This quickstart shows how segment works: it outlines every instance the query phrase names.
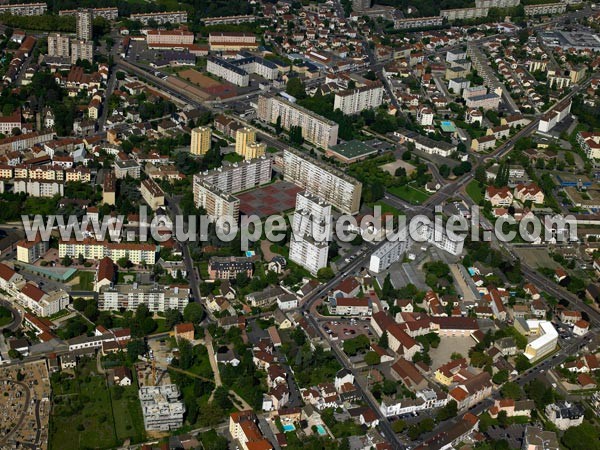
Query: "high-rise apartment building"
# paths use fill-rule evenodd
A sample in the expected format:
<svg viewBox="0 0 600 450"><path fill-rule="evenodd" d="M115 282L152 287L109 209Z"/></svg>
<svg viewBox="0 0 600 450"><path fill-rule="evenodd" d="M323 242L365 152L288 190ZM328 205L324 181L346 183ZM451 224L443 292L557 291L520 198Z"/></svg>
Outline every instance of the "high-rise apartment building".
<svg viewBox="0 0 600 450"><path fill-rule="evenodd" d="M91 41L93 38L93 33L92 29L93 23L93 9L77 9L76 18L76 29L77 39L88 41Z"/></svg>
<svg viewBox="0 0 600 450"><path fill-rule="evenodd" d="M284 170L284 179L294 183L310 193L320 197L342 212L348 214L358 214L360 207L362 188L363 184L335 168L314 159L296 150L286 149L283 156Z"/></svg>
<svg viewBox="0 0 600 450"><path fill-rule="evenodd" d="M59 57L68 58L70 55L70 40L68 36L63 35L60 33L50 33L48 37L48 55L54 57Z"/></svg>
<svg viewBox="0 0 600 450"><path fill-rule="evenodd" d="M256 141L256 132L253 128L244 127L236 131L235 150L237 154L244 156L246 155L248 145Z"/></svg>
<svg viewBox="0 0 600 450"><path fill-rule="evenodd" d="M326 267L329 248L329 237L331 233L331 206L320 198L309 193L297 193L296 208L293 219L289 256L291 260L307 269L311 274L316 275L319 269Z"/></svg>
<svg viewBox="0 0 600 450"><path fill-rule="evenodd" d="M92 62L93 60L93 41L77 40L72 40L71 43L71 63L75 65L78 60L86 60Z"/></svg>
<svg viewBox="0 0 600 450"><path fill-rule="evenodd" d="M256 142L252 142L246 146L246 152L245 150L244 158L247 160L258 158L265 155L266 151L266 144L261 142L262 143Z"/></svg>
<svg viewBox="0 0 600 450"><path fill-rule="evenodd" d="M334 100L334 109L340 109L344 114L349 115L357 114L364 110L376 108L382 104L383 98L383 87L380 82L365 86L355 89L351 89L336 93Z"/></svg>
<svg viewBox="0 0 600 450"><path fill-rule="evenodd" d="M211 144L212 130L208 127L203 126L192 129L191 136L191 142L190 153L194 155L203 155L207 153L210 148Z"/></svg>
<svg viewBox="0 0 600 450"><path fill-rule="evenodd" d="M222 217L227 217L237 224L239 217L239 210L240 200L231 194L226 193L211 185L204 182L194 183L194 200L197 207L201 207L206 210L206 214L213 223Z"/></svg>
<svg viewBox="0 0 600 450"><path fill-rule="evenodd" d="M223 192L229 194L233 194L260 186L271 182L272 162L271 158L263 157L238 163L233 163L225 162L222 167L194 175L193 180L194 194L196 191L196 185L204 183L211 185Z"/></svg>
<svg viewBox="0 0 600 450"><path fill-rule="evenodd" d="M300 106L290 102L285 98L271 94L267 94L259 96L257 115L258 119L268 123L276 123L279 117L282 129L288 130L292 127L297 126L301 127L302 131L302 135L305 140L323 148L327 148L337 144L338 132L339 128L338 124Z"/></svg>

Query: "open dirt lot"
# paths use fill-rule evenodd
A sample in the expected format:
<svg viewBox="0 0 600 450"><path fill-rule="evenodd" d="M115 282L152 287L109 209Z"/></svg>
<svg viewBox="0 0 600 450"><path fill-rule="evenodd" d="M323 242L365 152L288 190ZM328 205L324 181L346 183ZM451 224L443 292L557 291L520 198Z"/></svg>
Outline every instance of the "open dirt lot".
<svg viewBox="0 0 600 450"><path fill-rule="evenodd" d="M213 79L193 69L187 69L189 70L184 70L178 73L178 76L183 79L195 84L202 88L209 88L221 85L219 81Z"/></svg>
<svg viewBox="0 0 600 450"><path fill-rule="evenodd" d="M431 348L429 354L432 360L431 369L435 370L442 365L450 361L453 352L457 352L467 358L469 349L475 345L475 341L469 336L458 336L454 337L442 337L441 341L438 348Z"/></svg>

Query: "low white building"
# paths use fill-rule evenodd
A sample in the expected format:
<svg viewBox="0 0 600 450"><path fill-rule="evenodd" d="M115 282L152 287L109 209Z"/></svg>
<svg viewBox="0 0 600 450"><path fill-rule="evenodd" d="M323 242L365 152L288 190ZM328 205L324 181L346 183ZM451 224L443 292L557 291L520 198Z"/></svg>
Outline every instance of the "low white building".
<svg viewBox="0 0 600 450"><path fill-rule="evenodd" d="M565 430L571 427L575 427L582 424L584 417L584 409L579 404L567 402L559 402L545 406L545 412L546 416L550 422L551 422L560 430Z"/></svg>

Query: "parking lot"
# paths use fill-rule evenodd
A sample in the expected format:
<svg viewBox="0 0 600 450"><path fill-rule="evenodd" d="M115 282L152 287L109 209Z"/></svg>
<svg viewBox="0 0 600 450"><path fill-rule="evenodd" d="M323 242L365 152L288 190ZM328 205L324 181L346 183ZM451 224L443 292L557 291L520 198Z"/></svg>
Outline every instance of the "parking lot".
<svg viewBox="0 0 600 450"><path fill-rule="evenodd" d="M331 321L323 323L323 328L332 340L338 339L342 341L353 338L361 334L365 335L370 338L373 338L373 333L370 328L368 320L361 320L346 319L339 321Z"/></svg>

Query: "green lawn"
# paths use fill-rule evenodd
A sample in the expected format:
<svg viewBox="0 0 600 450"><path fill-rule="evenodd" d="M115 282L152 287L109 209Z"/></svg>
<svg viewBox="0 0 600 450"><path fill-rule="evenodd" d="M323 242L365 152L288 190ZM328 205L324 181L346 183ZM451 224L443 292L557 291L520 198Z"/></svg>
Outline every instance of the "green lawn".
<svg viewBox="0 0 600 450"><path fill-rule="evenodd" d="M404 200L414 204L420 204L424 202L429 196L426 192L409 185L390 188L387 189L390 193Z"/></svg>
<svg viewBox="0 0 600 450"><path fill-rule="evenodd" d="M117 445L113 415L110 408L110 399L108 387L104 376L97 375L92 369L95 364L94 360L83 367L81 375L74 379L61 378L59 382L55 377L52 382L53 398L53 408L50 420L50 430L49 449L54 450L75 450L87 448L109 448Z"/></svg>
<svg viewBox="0 0 600 450"><path fill-rule="evenodd" d="M96 374L96 359L85 362L77 370L77 378L60 377L54 376L52 380L53 400L54 405L50 421L50 430L49 449L54 450L76 450L90 448L102 449L116 447L129 438L134 443L143 442L146 438L141 407L138 397L137 381L127 387L108 387L105 376Z"/></svg>
<svg viewBox="0 0 600 450"><path fill-rule="evenodd" d="M94 272L82 271L78 271L79 283L75 287L76 290L80 290L89 291L93 290L94 279L95 275Z"/></svg>
<svg viewBox="0 0 600 450"><path fill-rule="evenodd" d="M382 200L378 200L380 201L375 202L373 206L380 206L381 208L381 213L384 214L389 213L394 215L395 216L405 215L405 213L394 207L390 205L389 205Z"/></svg>
<svg viewBox="0 0 600 450"><path fill-rule="evenodd" d="M472 180L466 187L466 191L469 196L471 197L475 204L479 204L484 198L483 191L482 193L482 188L477 180Z"/></svg>
<svg viewBox="0 0 600 450"><path fill-rule="evenodd" d="M225 155L223 159L226 161L233 163L243 161L244 157L243 156L236 153L228 153L230 154Z"/></svg>
<svg viewBox="0 0 600 450"><path fill-rule="evenodd" d="M114 421L118 442L122 442L127 439L131 439L133 443L143 442L146 438L141 407L138 394L137 382L133 382L131 386L123 387L119 387L111 386L110 391Z"/></svg>

